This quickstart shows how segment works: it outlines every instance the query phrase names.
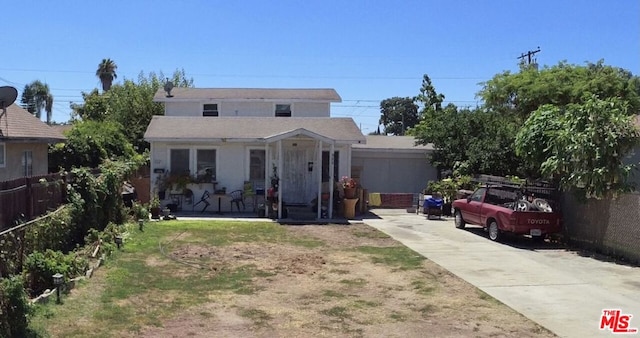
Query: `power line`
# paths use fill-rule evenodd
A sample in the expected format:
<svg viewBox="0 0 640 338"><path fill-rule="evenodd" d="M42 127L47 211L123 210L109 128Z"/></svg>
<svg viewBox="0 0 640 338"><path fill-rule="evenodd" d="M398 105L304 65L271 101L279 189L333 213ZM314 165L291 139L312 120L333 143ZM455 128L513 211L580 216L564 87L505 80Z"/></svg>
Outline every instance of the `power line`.
<svg viewBox="0 0 640 338"><path fill-rule="evenodd" d="M357 76L353 75L337 76L307 75L283 75L269 74L261 75L253 74L219 74L197 73L185 73L189 76L215 77L236 78L289 78L312 79L340 79L385 80L422 80L422 76ZM26 72L49 73L71 73L94 74L94 71L69 70L41 69L24 69L0 68L0 71L13 71ZM443 76L441 77L431 77L432 80L483 80L488 78L486 77L470 76ZM136 79L139 73L131 77Z"/></svg>

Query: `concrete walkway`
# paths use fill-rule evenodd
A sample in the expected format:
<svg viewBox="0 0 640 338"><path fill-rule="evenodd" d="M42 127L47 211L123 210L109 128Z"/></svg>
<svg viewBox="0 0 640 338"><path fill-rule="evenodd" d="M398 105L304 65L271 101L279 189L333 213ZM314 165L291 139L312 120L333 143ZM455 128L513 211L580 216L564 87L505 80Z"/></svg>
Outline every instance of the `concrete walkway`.
<svg viewBox="0 0 640 338"><path fill-rule="evenodd" d="M508 238L506 243L495 243L489 240L481 228L470 227L466 230L455 229L452 219L428 220L423 216L396 209L375 209L374 216L362 220L367 224L381 230L415 251L472 284L527 317L562 337L599 337L614 336L611 330L599 330L600 320L604 309L621 309L623 314L632 315L629 328L640 328L640 268L628 266L580 255L580 252L574 251L548 243L536 244L525 238Z"/></svg>

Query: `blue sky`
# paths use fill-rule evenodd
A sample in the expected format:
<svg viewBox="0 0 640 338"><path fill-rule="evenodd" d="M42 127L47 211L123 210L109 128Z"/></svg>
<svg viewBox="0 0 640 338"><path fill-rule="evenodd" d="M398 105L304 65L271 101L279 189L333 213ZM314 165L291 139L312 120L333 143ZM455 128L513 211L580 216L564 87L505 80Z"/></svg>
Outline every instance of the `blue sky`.
<svg viewBox="0 0 640 338"><path fill-rule="evenodd" d="M437 90L458 106L474 106L479 103L475 95L481 88L480 83L505 70L517 71L517 57L530 50L542 49L536 56L540 65L554 65L563 60L579 65L604 59L605 64L624 68L636 75L640 74L640 1L562 0L523 1L519 0L419 1L243 1L191 0L180 1L146 0L62 1L14 1L3 4L0 74L0 85L14 86L21 92L25 84L38 80L47 82L54 97L53 119L59 123L69 120L69 102L81 102L81 92L100 87L94 72L102 58L112 58L118 65L116 84L125 79L136 79L140 72L163 72L170 75L175 69L184 69L197 87L216 87L335 88L344 102L332 105L332 116L353 118L365 134L376 130L380 116L379 103L386 98L418 95L423 74L430 75Z"/></svg>

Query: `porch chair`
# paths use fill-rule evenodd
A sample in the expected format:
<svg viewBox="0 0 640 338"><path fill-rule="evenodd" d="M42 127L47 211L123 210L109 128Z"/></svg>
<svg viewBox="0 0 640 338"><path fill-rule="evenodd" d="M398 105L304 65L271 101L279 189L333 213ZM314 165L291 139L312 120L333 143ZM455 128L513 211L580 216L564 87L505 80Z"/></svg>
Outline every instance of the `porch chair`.
<svg viewBox="0 0 640 338"><path fill-rule="evenodd" d="M207 200L210 198L210 194L206 189L203 193L203 194L198 202L192 205L192 211L193 209L194 208L201 203L205 204L204 208L201 211L202 214L210 205L210 202Z"/></svg>
<svg viewBox="0 0 640 338"><path fill-rule="evenodd" d="M235 204L238 211L239 213L240 211L240 204L242 204L243 208L243 210L245 210L245 206L243 194L243 190L235 190L229 193L230 198L231 196L230 204L231 208L231 212L233 212L233 205Z"/></svg>

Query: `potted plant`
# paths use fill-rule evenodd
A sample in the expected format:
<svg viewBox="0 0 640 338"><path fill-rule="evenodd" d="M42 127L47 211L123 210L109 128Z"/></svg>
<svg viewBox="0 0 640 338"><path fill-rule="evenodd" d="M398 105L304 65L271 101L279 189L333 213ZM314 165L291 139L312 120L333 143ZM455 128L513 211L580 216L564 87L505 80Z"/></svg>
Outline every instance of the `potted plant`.
<svg viewBox="0 0 640 338"><path fill-rule="evenodd" d="M344 197L347 199L352 199L356 198L356 188L357 184L355 180L352 178L345 176L343 176L339 182L342 186L344 191Z"/></svg>
<svg viewBox="0 0 640 338"><path fill-rule="evenodd" d="M157 194L154 194L150 201L149 205L152 219L159 219L160 217L160 212L161 210L160 205L160 201Z"/></svg>

